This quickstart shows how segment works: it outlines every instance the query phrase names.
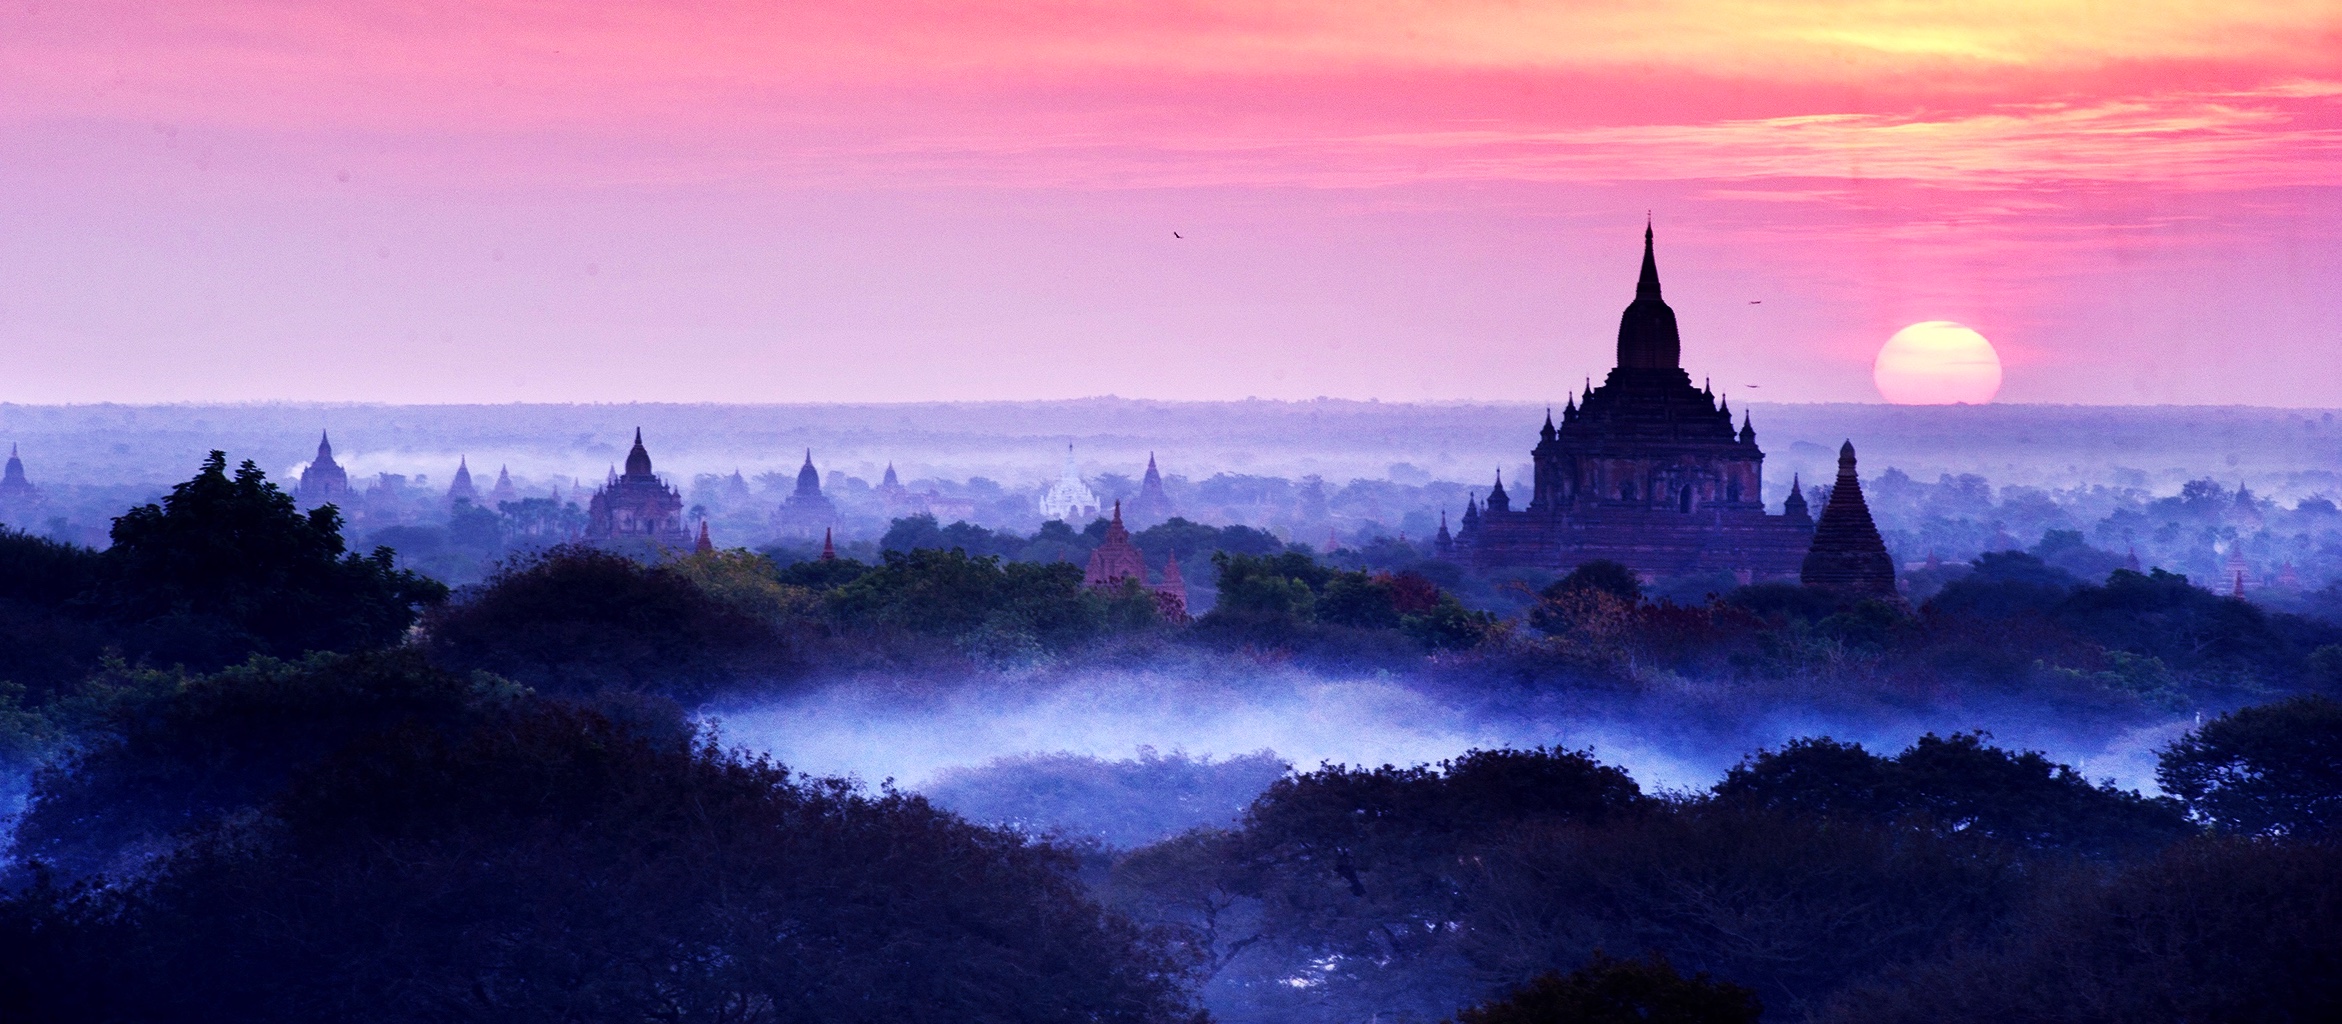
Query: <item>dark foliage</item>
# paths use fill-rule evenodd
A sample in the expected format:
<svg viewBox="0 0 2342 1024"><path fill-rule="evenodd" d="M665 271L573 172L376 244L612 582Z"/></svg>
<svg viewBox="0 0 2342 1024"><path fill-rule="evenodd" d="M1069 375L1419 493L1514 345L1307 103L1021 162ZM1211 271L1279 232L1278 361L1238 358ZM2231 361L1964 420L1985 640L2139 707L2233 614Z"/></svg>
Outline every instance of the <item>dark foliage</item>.
<svg viewBox="0 0 2342 1024"><path fill-rule="evenodd" d="M248 810L275 795L295 772L363 737L393 729L458 729L498 699L495 685L428 669L411 651L347 656L319 655L298 663L266 660L192 679L161 678L117 689L82 730L75 754L37 775L30 808L16 826L16 852L74 875L123 868L168 847L176 836Z"/></svg>
<svg viewBox="0 0 2342 1024"><path fill-rule="evenodd" d="M1777 750L1761 751L1729 771L1713 792L1724 803L1778 812L1909 825L1944 832L1984 836L2031 850L2065 851L2099 858L2151 852L2193 832L2179 804L2169 799L2152 799L2108 785L2094 786L2073 769L2033 751L2018 752L1987 745L1981 733L1941 736L1928 734L1897 755L1883 758L1856 745L1820 737L1795 740Z"/></svg>
<svg viewBox="0 0 2342 1024"><path fill-rule="evenodd" d="M1483 868L1466 853L1498 831L1524 821L1604 821L1646 812L1654 805L1624 772L1575 751L1475 751L1439 766L1359 768L1332 766L1280 780L1254 801L1238 831L1194 834L1137 852L1115 867L1121 904L1180 931L1200 959L1219 968L1214 981L1229 998L1277 1019L1338 1019L1355 1009L1440 1015L1480 993L1459 947L1460 926ZM1288 983L1295 975L1313 979L1306 992Z"/></svg>
<svg viewBox="0 0 2342 1024"><path fill-rule="evenodd" d="M1928 604L1937 611L1997 618L2044 613L2057 606L2083 582L2063 569L2048 565L2036 555L2013 551L1983 553L1974 561L1972 571L1942 588Z"/></svg>
<svg viewBox="0 0 2342 1024"><path fill-rule="evenodd" d="M1896 964L1920 962L1956 940L1992 934L2057 863L2027 863L2020 848L1970 832L1918 827L1909 819L1807 814L1722 801L1662 801L1644 796L1627 775L1578 752L1476 751L1435 768L1324 769L1282 780L1257 799L1238 830L1197 832L1130 853L1113 868L1117 905L1175 928L1213 971L1207 992L1231 1020L1336 1021L1380 1014L1433 1016L1618 948L1649 952L1763 994L1766 1003L1803 1010Z"/></svg>
<svg viewBox="0 0 2342 1024"><path fill-rule="evenodd" d="M2342 1017L2342 858L2342 846L2200 840L2182 844L2102 885L2079 875L2008 930L2006 942L1966 947L1936 962L1845 994L1823 1020L1866 1024L1997 1024L2025 1020L2052 1020L2077 1024L2127 1024L2139 1021L2242 1021L2300 1024Z"/></svg>
<svg viewBox="0 0 2342 1024"><path fill-rule="evenodd" d="M564 546L513 559L486 580L424 618L426 646L434 663L458 672L489 671L548 693L580 694L610 688L650 692L688 701L732 685L784 676L793 670L786 643L775 625L708 594L682 573L585 546Z"/></svg>
<svg viewBox="0 0 2342 1024"><path fill-rule="evenodd" d="M1546 587L1542 593L1546 598L1557 598L1573 592L1589 590L1604 592L1629 603L1639 601L1643 595L1642 581L1636 573L1622 563L1605 559L1597 559L1579 565L1565 576Z"/></svg>
<svg viewBox="0 0 2342 1024"><path fill-rule="evenodd" d="M1178 989L1179 967L1086 897L1063 853L968 824L899 793L864 796L839 783L795 782L782 767L614 724L598 714L525 699L460 734L416 726L372 733L301 771L259 812L203 829L149 874L103 891L34 886L0 905L0 1013L30 1021L934 1021L996 1020L1134 1022L1194 1020Z"/></svg>
<svg viewBox="0 0 2342 1024"><path fill-rule="evenodd" d="M2161 787L2183 799L2196 816L2221 832L2233 835L2329 838L2342 831L2342 702L2318 694L2230 712L2190 733L2160 755L2157 778Z"/></svg>
<svg viewBox="0 0 2342 1024"><path fill-rule="evenodd" d="M1413 571L1389 572L1347 571L1324 566L1304 551L1289 551L1275 555L1213 554L1219 599L1201 625L1206 636L1253 645L1326 649L1342 647L1340 635L1320 628L1363 632L1397 630L1426 649L1469 648L1486 636L1494 620L1487 613L1470 610L1426 577Z"/></svg>
<svg viewBox="0 0 2342 1024"><path fill-rule="evenodd" d="M108 643L119 641L91 607L78 599L93 589L104 569L104 557L97 551L0 527L0 679L23 686L34 696L43 697L87 674L97 663Z"/></svg>
<svg viewBox="0 0 2342 1024"><path fill-rule="evenodd" d="M328 506L305 515L249 461L229 476L224 453L213 452L195 477L176 486L160 503L134 507L115 521L112 546L104 552L0 529L0 679L25 686L36 698L49 695L92 672L108 649L134 660L206 671L260 654L292 658L311 651L351 651L398 642L422 608L443 600L447 590L435 581L395 567L388 548L363 556L345 552L338 513Z"/></svg>
<svg viewBox="0 0 2342 1024"><path fill-rule="evenodd" d="M1727 606L1745 611L1766 620L1776 622L1803 621L1812 622L1822 620L1840 611L1847 604L1844 598L1829 591L1805 587L1796 583L1773 582L1754 584L1733 590L1724 595L1723 601Z"/></svg>
<svg viewBox="0 0 2342 1024"><path fill-rule="evenodd" d="M2342 630L2293 615L2268 613L2247 602L2213 594L2190 584L2186 577L2158 570L2145 574L2120 569L2109 576L2104 587L2080 587L2054 610L2056 621L2106 647L2156 657L2174 668L2224 675L2291 679L2310 649L2342 638Z"/></svg>
<svg viewBox="0 0 2342 1024"><path fill-rule="evenodd" d="M1565 976L1555 973L1542 974L1506 997L1457 1013L1456 1024L1754 1024L1762 1015L1762 1005L1753 992L1729 983L1713 981L1705 975L1682 976L1662 957L1623 961L1598 952L1589 963Z"/></svg>
<svg viewBox="0 0 2342 1024"><path fill-rule="evenodd" d="M161 662L205 669L240 661L250 652L292 657L310 651L353 650L395 642L414 621L417 608L445 599L445 586L394 566L392 552L384 547L365 557L345 552L338 511L328 505L305 515L248 460L229 477L224 452L213 451L195 477L176 486L160 503L134 507L114 522L111 547L104 553L105 576L94 597L110 618L129 626L129 647Z"/></svg>
<svg viewBox="0 0 2342 1024"><path fill-rule="evenodd" d="M971 556L965 550L886 551L883 564L828 593L828 609L843 623L892 627L932 636L976 639L991 647L1006 649L1025 644L1059 648L1096 636L1107 625L1107 601L1084 587L1082 568L1068 563L1003 562L994 556Z"/></svg>
<svg viewBox="0 0 2342 1024"><path fill-rule="evenodd" d="M1674 963L1755 989L1768 1005L1795 1012L1894 965L1924 959L1958 937L1990 933L2025 896L2034 877L1999 845L1855 821L1800 817L1715 805L1685 804L1607 824L1535 823L1511 830L1474 851L1477 873L1461 918L1462 947L1477 977L1505 985L1580 962L1599 949L1655 950Z"/></svg>
<svg viewBox="0 0 2342 1024"><path fill-rule="evenodd" d="M841 559L808 559L786 564L779 569L777 577L782 584L801 587L817 592L826 592L857 580L872 570L870 566L857 560Z"/></svg>

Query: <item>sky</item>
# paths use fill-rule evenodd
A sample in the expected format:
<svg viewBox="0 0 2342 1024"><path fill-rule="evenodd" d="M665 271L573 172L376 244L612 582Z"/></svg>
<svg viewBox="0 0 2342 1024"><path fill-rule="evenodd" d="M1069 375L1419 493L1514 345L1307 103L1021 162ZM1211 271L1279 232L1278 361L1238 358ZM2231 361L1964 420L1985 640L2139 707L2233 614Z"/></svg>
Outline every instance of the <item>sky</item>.
<svg viewBox="0 0 2342 1024"><path fill-rule="evenodd" d="M1082 397L1553 400L1610 368L1618 313L1631 298L1647 216L1690 373L1748 401L1876 401L1872 357L1899 327L1939 319L1974 327L2000 350L2004 402L2342 405L2342 4L2332 0L1856 0L1827 4L1764 0L1327 0L453 2L0 0L0 401L860 401Z"/></svg>

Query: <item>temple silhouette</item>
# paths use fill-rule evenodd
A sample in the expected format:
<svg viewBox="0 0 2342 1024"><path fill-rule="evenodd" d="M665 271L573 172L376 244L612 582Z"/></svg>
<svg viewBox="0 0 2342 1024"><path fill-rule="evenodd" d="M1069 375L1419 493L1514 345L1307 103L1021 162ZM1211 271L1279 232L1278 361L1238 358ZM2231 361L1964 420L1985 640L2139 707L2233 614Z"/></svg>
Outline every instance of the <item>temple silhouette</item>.
<svg viewBox="0 0 2342 1024"><path fill-rule="evenodd" d="M638 428L622 474L613 472L603 486L589 500L585 538L590 542L606 545L646 544L677 551L691 547L695 539L685 523L682 494L655 474Z"/></svg>
<svg viewBox="0 0 2342 1024"><path fill-rule="evenodd" d="M1781 514L1769 514L1762 500L1764 454L1748 415L1735 427L1729 403L1695 385L1681 365L1681 341L1674 313L1662 298L1652 231L1648 226L1636 295L1619 322L1615 365L1601 385L1569 397L1557 426L1549 412L1532 453L1534 472L1525 504L1517 509L1500 473L1484 501L1469 500L1458 532L1437 542L1447 556L1480 568L1518 565L1566 569L1598 558L1617 561L1651 578L1729 572L1741 582L1799 579L1817 534L1800 488L1794 481ZM1865 578L1838 584L1867 592L1876 590L1867 567L1887 559L1875 530L1831 531L1832 544L1867 541L1877 558L1862 557ZM1833 567L1853 563L1835 557L1822 560ZM1859 487L1845 490L1858 506ZM1893 593L1891 564L1885 592ZM1851 447L1842 473L1851 472Z"/></svg>

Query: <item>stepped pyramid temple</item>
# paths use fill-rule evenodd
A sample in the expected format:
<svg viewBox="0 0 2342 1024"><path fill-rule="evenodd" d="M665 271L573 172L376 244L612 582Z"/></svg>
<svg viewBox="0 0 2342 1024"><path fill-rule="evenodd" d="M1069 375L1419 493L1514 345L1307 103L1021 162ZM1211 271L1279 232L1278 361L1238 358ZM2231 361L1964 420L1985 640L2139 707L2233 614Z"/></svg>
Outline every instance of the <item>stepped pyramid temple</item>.
<svg viewBox="0 0 2342 1024"><path fill-rule="evenodd" d="M1822 511L1809 549L1801 564L1800 577L1804 585L1834 591L1850 596L1900 601L1895 582L1894 565L1868 510L1857 475L1855 451L1849 439L1840 450L1838 475Z"/></svg>
<svg viewBox="0 0 2342 1024"><path fill-rule="evenodd" d="M1168 555L1162 581L1152 584L1147 583L1147 571L1143 554L1132 542L1124 523L1120 503L1116 501L1102 541L1093 551L1085 572L1085 585L1095 590L1110 591L1123 587L1125 581L1136 581L1141 588L1153 594L1158 612L1169 621L1186 621L1188 617L1186 588L1174 554Z"/></svg>
<svg viewBox="0 0 2342 1024"><path fill-rule="evenodd" d="M613 472L603 487L597 490L589 500L586 539L598 543L646 542L679 550L692 546L695 539L684 522L684 503L679 491L655 475L638 427L623 475Z"/></svg>
<svg viewBox="0 0 2342 1024"><path fill-rule="evenodd" d="M1569 398L1557 427L1549 413L1532 454L1534 475L1525 504L1517 509L1499 474L1485 501L1469 500L1449 556L1479 567L1518 565L1565 569L1600 558L1617 561L1650 578L1730 571L1743 582L1797 579L1815 529L1794 484L1783 515L1768 515L1761 498L1763 455L1748 417L1735 429L1729 405L1704 387L1696 388L1680 364L1681 344L1674 313L1661 297L1652 233L1648 227L1636 296L1620 318L1615 365L1601 385Z"/></svg>
<svg viewBox="0 0 2342 1024"><path fill-rule="evenodd" d="M351 496L351 491L346 470L335 461L328 437L322 432L315 459L302 471L295 495L300 505L310 507L331 503L347 505Z"/></svg>

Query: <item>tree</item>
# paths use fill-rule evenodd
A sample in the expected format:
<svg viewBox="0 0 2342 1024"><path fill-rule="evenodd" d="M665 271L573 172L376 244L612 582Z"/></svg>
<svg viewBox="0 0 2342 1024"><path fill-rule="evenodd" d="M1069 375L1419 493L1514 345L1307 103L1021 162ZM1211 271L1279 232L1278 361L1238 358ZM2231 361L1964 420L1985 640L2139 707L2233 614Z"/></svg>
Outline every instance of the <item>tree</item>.
<svg viewBox="0 0 2342 1024"><path fill-rule="evenodd" d="M1988 618L2003 618L2023 614L2040 614L2058 605L2084 582L2063 569L2047 564L2037 555L2011 551L1985 553L1974 560L1972 572L1947 584L1929 602L1928 607L1939 612L1968 614Z"/></svg>
<svg viewBox="0 0 2342 1024"><path fill-rule="evenodd" d="M2181 808L2170 799L2151 799L2107 785L2093 786L2075 770L2034 751L2014 751L1987 745L1982 733L1957 733L1944 738L1930 733L1891 759L1875 755L1860 746L1823 737L1794 740L1777 750L1762 750L1732 769L1712 790L1722 802L1786 813L1856 819L1988 837L2026 849L2069 852L2096 857L2116 857L2154 851L2191 833Z"/></svg>
<svg viewBox="0 0 2342 1024"><path fill-rule="evenodd" d="M1318 595L1333 582L1338 571L1319 565L1305 553L1292 552L1270 555L1238 554L1221 551L1211 556L1216 573L1217 602L1207 618L1210 622L1240 625L1271 633L1284 633L1317 620Z"/></svg>
<svg viewBox="0 0 2342 1024"><path fill-rule="evenodd" d="M2297 1024L2335 1020L2342 1003L2342 864L2342 845L2201 839L2180 844L2104 883L2087 877L2069 878L2030 911L2011 921L1992 945L1950 947L1940 958L1842 994L1818 1019L1835 1024L1982 1024L2042 1020L2110 1024L2138 1021L2246 1021Z"/></svg>
<svg viewBox="0 0 2342 1024"><path fill-rule="evenodd" d="M2342 702L2322 695L2309 695L2229 712L2189 733L2159 755L2158 784L2183 800L2198 819L2227 834L2313 838L2334 836L2342 826Z"/></svg>
<svg viewBox="0 0 2342 1024"><path fill-rule="evenodd" d="M1247 810L1240 829L1202 842L1209 856L1171 856L1176 861L1209 860L1217 876L1207 888L1190 874L1168 870L1161 853L1136 854L1128 877L1167 887L1168 897L1128 894L1130 902L1159 904L1223 970L1214 982L1241 990L1246 1001L1285 1019L1305 1019L1291 999L1302 995L1335 1020L1346 1010L1405 1010L1426 1016L1446 1011L1478 991L1461 951L1469 895L1483 869L1468 851L1511 829L1533 822L1604 822L1645 813L1653 805L1625 772L1577 750L1476 750L1435 766L1356 768L1330 765L1275 781ZM1209 896L1214 889L1240 898L1259 915L1254 927L1241 932L1223 926L1235 918ZM1308 993L1297 993L1285 980L1301 974L1316 979Z"/></svg>
<svg viewBox="0 0 2342 1024"><path fill-rule="evenodd" d="M415 621L419 610L445 600L446 586L397 567L388 547L363 556L345 552L339 512L330 504L304 514L249 460L228 476L225 453L214 450L195 477L178 485L161 502L135 507L115 520L98 599L110 616L130 625L130 646L159 659L204 669L239 661L252 652L288 657L311 651L347 651L397 642Z"/></svg>
<svg viewBox="0 0 2342 1024"><path fill-rule="evenodd" d="M416 1022L538 1020L915 1024L984 1020L1148 1024L1198 1021L1180 990L1182 968L1136 929L1091 901L1065 852L1001 831L975 827L902 793L863 794L842 781L801 781L780 765L735 756L690 736L647 735L590 711L527 697L465 731L378 730L299 772L254 814L218 822L191 837L155 871L79 897L34 888L0 904L0 1006L32 1019Z"/></svg>
<svg viewBox="0 0 2342 1024"><path fill-rule="evenodd" d="M1546 587L1540 594L1549 599L1557 599L1569 593L1592 590L1608 594L1630 604L1637 602L1642 598L1642 582L1640 576L1624 564L1609 559L1597 559L1580 564L1568 574Z"/></svg>
<svg viewBox="0 0 2342 1024"><path fill-rule="evenodd" d="M829 612L843 623L892 627L929 635L957 639L979 637L989 644L1033 644L1057 648L1093 637L1105 626L1108 602L1084 587L1081 567L1066 563L1003 562L994 556L975 557L962 550L920 549L908 552L886 551L883 564L828 593Z"/></svg>
<svg viewBox="0 0 2342 1024"><path fill-rule="evenodd" d="M1565 976L1547 972L1504 998L1458 1012L1455 1024L1755 1024L1762 1014L1762 1005L1752 991L1699 974L1688 978L1678 974L1662 955L1640 960L1620 960L1599 952L1585 965Z"/></svg>
<svg viewBox="0 0 2342 1024"><path fill-rule="evenodd" d="M96 664L110 637L84 598L104 571L105 557L99 552L0 526L0 679L24 687L34 702L86 675Z"/></svg>
<svg viewBox="0 0 2342 1024"><path fill-rule="evenodd" d="M94 712L79 728L72 755L35 777L29 809L16 825L15 853L75 875L122 869L168 847L178 834L251 809L276 795L294 773L365 735L392 729L444 730L458 727L508 695L509 685L434 671L412 650L351 655L315 655L298 662L261 659L207 676L189 678L153 673L102 682Z"/></svg>
<svg viewBox="0 0 2342 1024"><path fill-rule="evenodd" d="M558 547L516 558L424 619L424 641L434 663L462 673L484 669L547 692L584 693L613 688L652 692L689 702L722 687L786 675L795 667L788 646L772 621L701 589L683 569L643 565L618 554L580 545Z"/></svg>

